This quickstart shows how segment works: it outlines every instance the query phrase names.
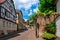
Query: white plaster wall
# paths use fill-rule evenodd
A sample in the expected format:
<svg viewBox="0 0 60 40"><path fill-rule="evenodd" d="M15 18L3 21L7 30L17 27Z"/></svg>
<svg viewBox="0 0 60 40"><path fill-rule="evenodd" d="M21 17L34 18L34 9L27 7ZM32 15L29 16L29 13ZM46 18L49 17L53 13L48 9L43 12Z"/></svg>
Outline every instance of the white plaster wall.
<svg viewBox="0 0 60 40"><path fill-rule="evenodd" d="M58 0L57 5L57 11L60 15L60 0Z"/></svg>
<svg viewBox="0 0 60 40"><path fill-rule="evenodd" d="M56 19L56 27L57 31L56 29L56 34L59 38L60 36L60 16ZM57 7L57 12L60 14L60 0L58 0Z"/></svg>
<svg viewBox="0 0 60 40"><path fill-rule="evenodd" d="M56 34L59 38L60 36L60 15L56 20L56 27L57 31L56 29Z"/></svg>
<svg viewBox="0 0 60 40"><path fill-rule="evenodd" d="M0 19L0 30L3 30L4 34L6 35L6 34L8 34L7 30L15 30L16 31L17 30L17 24L11 22L3 19ZM3 21L5 21L5 27L3 27ZM7 23L8 22L8 24ZM8 26L7 26L8 25Z"/></svg>
<svg viewBox="0 0 60 40"><path fill-rule="evenodd" d="M3 28L2 26L3 22L2 24L2 19L0 19L0 30L4 29Z"/></svg>

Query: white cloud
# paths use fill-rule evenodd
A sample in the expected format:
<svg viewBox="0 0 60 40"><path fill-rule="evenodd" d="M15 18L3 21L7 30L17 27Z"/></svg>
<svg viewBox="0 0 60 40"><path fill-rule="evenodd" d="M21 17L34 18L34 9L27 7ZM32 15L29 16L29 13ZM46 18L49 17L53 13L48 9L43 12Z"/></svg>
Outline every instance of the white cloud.
<svg viewBox="0 0 60 40"><path fill-rule="evenodd" d="M32 10L30 10L30 14L29 12L28 16L32 15Z"/></svg>
<svg viewBox="0 0 60 40"><path fill-rule="evenodd" d="M28 16L27 17L33 14L34 11L35 13L36 9L35 10L34 8L32 13L32 9L30 9L32 5L37 4L39 3L39 0L13 0L15 5L15 8L20 10L22 8L26 9L25 10L24 12L23 10L23 16ZM24 18L26 22L28 18L26 18L24 17ZM30 13L27 11L28 10L30 10ZM36 6L37 6L38 5L36 5Z"/></svg>
<svg viewBox="0 0 60 40"><path fill-rule="evenodd" d="M26 21L29 19L24 19Z"/></svg>
<svg viewBox="0 0 60 40"><path fill-rule="evenodd" d="M14 4L16 4L15 6L16 6L16 8L22 8L22 7L25 8L27 10L30 9L30 7L34 4L38 3L39 2L38 0L14 0ZM16 5L17 5L17 6Z"/></svg>
<svg viewBox="0 0 60 40"><path fill-rule="evenodd" d="M27 0L19 0L19 2L25 3L29 1Z"/></svg>
<svg viewBox="0 0 60 40"><path fill-rule="evenodd" d="M38 8L37 8L32 11L37 12Z"/></svg>

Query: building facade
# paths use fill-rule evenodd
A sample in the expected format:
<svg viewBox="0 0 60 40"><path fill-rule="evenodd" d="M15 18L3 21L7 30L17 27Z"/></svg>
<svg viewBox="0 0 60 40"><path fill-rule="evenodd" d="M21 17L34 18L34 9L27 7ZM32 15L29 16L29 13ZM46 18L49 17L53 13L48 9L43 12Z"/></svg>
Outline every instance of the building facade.
<svg viewBox="0 0 60 40"><path fill-rule="evenodd" d="M0 35L2 33L6 35L7 34L17 30L16 18L16 14L14 4L13 0L1 0L0 3Z"/></svg>
<svg viewBox="0 0 60 40"><path fill-rule="evenodd" d="M60 37L60 16L58 18L57 16L56 23L56 30L57 28L56 33L57 37ZM57 0L56 5L57 13L60 15L60 0Z"/></svg>
<svg viewBox="0 0 60 40"><path fill-rule="evenodd" d="M17 18L16 22L18 26L18 30L23 28L23 15L21 11L20 10L16 10Z"/></svg>
<svg viewBox="0 0 60 40"><path fill-rule="evenodd" d="M60 0L54 0L54 5L56 5L56 10L59 15L56 19L56 33L57 39L55 40L60 40Z"/></svg>

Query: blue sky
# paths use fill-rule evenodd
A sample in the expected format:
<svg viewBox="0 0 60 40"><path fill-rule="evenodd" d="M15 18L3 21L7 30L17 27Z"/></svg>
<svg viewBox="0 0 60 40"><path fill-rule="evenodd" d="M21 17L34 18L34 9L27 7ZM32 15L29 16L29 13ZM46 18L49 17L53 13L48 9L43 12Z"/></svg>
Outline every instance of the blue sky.
<svg viewBox="0 0 60 40"><path fill-rule="evenodd" d="M36 12L38 10L39 0L13 0L15 5L15 8L22 11L23 15L23 18L26 20L24 21L28 20L31 15L35 13L33 12Z"/></svg>

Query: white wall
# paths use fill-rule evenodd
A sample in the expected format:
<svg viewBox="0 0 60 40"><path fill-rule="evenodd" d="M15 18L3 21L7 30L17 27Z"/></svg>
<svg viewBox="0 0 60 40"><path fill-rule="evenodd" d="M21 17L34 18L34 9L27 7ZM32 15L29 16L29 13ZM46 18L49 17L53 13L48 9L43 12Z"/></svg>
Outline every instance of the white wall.
<svg viewBox="0 0 60 40"><path fill-rule="evenodd" d="M56 34L59 38L60 36L60 16L56 19L56 27L57 31L56 29ZM57 7L57 12L60 14L60 0L58 0Z"/></svg>
<svg viewBox="0 0 60 40"><path fill-rule="evenodd" d="M8 30L15 30L16 32L17 28L17 24L11 22L3 19L0 19L0 30L3 30L4 34L8 34L7 31ZM4 23L4 21L5 21L5 22Z"/></svg>
<svg viewBox="0 0 60 40"><path fill-rule="evenodd" d="M57 5L57 11L60 15L60 0L58 0Z"/></svg>

